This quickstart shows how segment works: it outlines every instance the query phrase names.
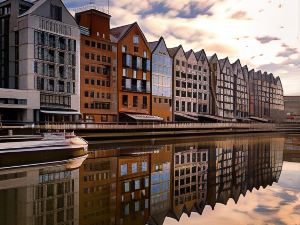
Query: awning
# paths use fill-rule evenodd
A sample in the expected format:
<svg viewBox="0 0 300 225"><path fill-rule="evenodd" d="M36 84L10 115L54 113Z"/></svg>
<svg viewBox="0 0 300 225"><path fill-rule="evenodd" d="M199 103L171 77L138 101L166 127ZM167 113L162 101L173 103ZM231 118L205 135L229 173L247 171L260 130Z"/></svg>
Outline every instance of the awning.
<svg viewBox="0 0 300 225"><path fill-rule="evenodd" d="M45 114L60 115L80 115L82 114L76 111L54 111L44 110L40 110L40 112Z"/></svg>
<svg viewBox="0 0 300 225"><path fill-rule="evenodd" d="M201 117L217 120L227 122L231 122L234 120L227 118L225 118L217 116L209 115L205 115L202 114L198 116Z"/></svg>
<svg viewBox="0 0 300 225"><path fill-rule="evenodd" d="M198 121L198 118L185 114L179 113L175 113L175 116L183 117L183 118L195 121Z"/></svg>
<svg viewBox="0 0 300 225"><path fill-rule="evenodd" d="M137 121L163 121L164 119L160 117L156 116L149 115L139 114L125 114L128 116L133 119Z"/></svg>
<svg viewBox="0 0 300 225"><path fill-rule="evenodd" d="M267 119L265 119L257 117L250 117L250 119L263 122L269 122L269 120Z"/></svg>

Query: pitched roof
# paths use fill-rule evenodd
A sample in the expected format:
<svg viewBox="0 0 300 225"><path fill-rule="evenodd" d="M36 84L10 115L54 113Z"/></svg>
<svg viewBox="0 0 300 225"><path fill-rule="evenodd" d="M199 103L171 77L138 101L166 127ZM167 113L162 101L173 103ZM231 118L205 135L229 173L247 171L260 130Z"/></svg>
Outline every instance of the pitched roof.
<svg viewBox="0 0 300 225"><path fill-rule="evenodd" d="M196 59L199 61L202 55L204 55L205 58L208 62L208 57L207 57L204 49L201 50L195 53Z"/></svg>
<svg viewBox="0 0 300 225"><path fill-rule="evenodd" d="M118 41L122 39L125 35L136 23L136 22L134 23L125 25L118 27L113 28L110 30L110 34L113 36L116 41Z"/></svg>
<svg viewBox="0 0 300 225"><path fill-rule="evenodd" d="M153 52L158 44L159 43L159 39L158 41L150 42L148 42L151 52Z"/></svg>
<svg viewBox="0 0 300 225"><path fill-rule="evenodd" d="M20 17L21 17L31 14L33 12L39 7L47 1L48 0L38 0L34 2L33 1L33 6L24 13L19 16Z"/></svg>
<svg viewBox="0 0 300 225"><path fill-rule="evenodd" d="M180 44L179 46L171 48L168 48L169 53L171 57L173 57L177 54L178 50L182 47Z"/></svg>
<svg viewBox="0 0 300 225"><path fill-rule="evenodd" d="M186 56L188 59L193 52L192 48L191 51L190 49L187 53L186 51Z"/></svg>

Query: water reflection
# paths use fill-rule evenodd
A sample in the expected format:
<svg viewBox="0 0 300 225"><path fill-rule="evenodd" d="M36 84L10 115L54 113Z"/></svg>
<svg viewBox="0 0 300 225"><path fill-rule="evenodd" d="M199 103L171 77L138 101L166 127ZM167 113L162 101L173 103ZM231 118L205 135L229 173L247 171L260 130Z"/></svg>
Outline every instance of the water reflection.
<svg viewBox="0 0 300 225"><path fill-rule="evenodd" d="M285 138L280 136L247 136L229 137L204 138L192 140L146 143L137 145L132 143L119 145L100 146L102 150L92 151L79 169L69 166L65 163L40 167L0 171L0 224L10 225L15 224L69 224L92 225L126 225L163 224L166 217L173 218L179 221L183 213L190 216L193 211L201 214L208 204L213 210L217 202L226 205L230 198L237 203L241 195L245 196L248 190L252 193L253 189L265 188L278 180L281 173L283 162L283 151ZM95 145L90 148L100 148Z"/></svg>
<svg viewBox="0 0 300 225"><path fill-rule="evenodd" d="M282 167L284 137L250 136L244 137L230 138L226 137L210 140L186 141L182 143L147 146L140 148L133 146L97 151L93 152L85 162L80 171L80 186L84 190L80 198L81 205L80 216L80 224L134 224L162 224L165 218L169 217L179 220L183 212L189 215L193 212L197 212L201 214L205 206L210 205L213 209L216 203L226 204L231 197L236 203L241 194L246 195L247 190L252 191L253 188L266 187L278 181ZM91 170L97 165L97 169ZM100 195L98 190L102 191Z"/></svg>
<svg viewBox="0 0 300 225"><path fill-rule="evenodd" d="M35 166L24 168L19 168L0 171L0 224L10 225L29 224L34 224L38 225L47 224L78 224L79 218L79 214L78 210L79 204L79 171L78 167L85 158L77 158L71 160L46 164L42 166Z"/></svg>

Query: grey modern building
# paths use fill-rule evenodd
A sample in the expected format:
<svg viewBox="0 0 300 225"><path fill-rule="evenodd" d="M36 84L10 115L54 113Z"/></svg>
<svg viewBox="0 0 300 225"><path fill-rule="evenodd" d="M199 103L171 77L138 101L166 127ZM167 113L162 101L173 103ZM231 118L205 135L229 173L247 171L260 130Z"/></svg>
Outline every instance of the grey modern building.
<svg viewBox="0 0 300 225"><path fill-rule="evenodd" d="M0 112L2 121L16 121L29 122L52 121L70 121L78 118L80 106L79 104L80 100L79 96L80 90L79 67L80 61L80 31L73 17L66 8L61 0L40 0L32 3L22 0L8 0L0 3L0 44L1 48L0 71Z"/></svg>
<svg viewBox="0 0 300 225"><path fill-rule="evenodd" d="M165 42L162 37L157 41L148 43L152 53L152 114L160 117L165 119L163 120L168 122L173 121L172 112L172 89L173 91L172 84L173 75L172 70L172 58L171 58Z"/></svg>

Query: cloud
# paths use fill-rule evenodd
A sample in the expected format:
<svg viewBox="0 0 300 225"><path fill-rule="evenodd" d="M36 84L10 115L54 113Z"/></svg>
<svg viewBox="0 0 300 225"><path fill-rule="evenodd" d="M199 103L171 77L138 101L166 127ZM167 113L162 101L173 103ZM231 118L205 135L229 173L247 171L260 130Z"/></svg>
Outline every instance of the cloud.
<svg viewBox="0 0 300 225"><path fill-rule="evenodd" d="M278 37L266 36L262 36L264 37L256 37L256 40L260 42L262 44L271 43L269 42L280 40Z"/></svg>
<svg viewBox="0 0 300 225"><path fill-rule="evenodd" d="M252 19L247 16L247 12L245 11L238 11L234 13L233 13L230 18L232 19L241 20L249 20Z"/></svg>
<svg viewBox="0 0 300 225"><path fill-rule="evenodd" d="M282 43L282 47L286 48L284 50L279 52L277 55L277 57L289 57L291 56L299 53L297 48L293 48L288 46L289 45L283 44Z"/></svg>

